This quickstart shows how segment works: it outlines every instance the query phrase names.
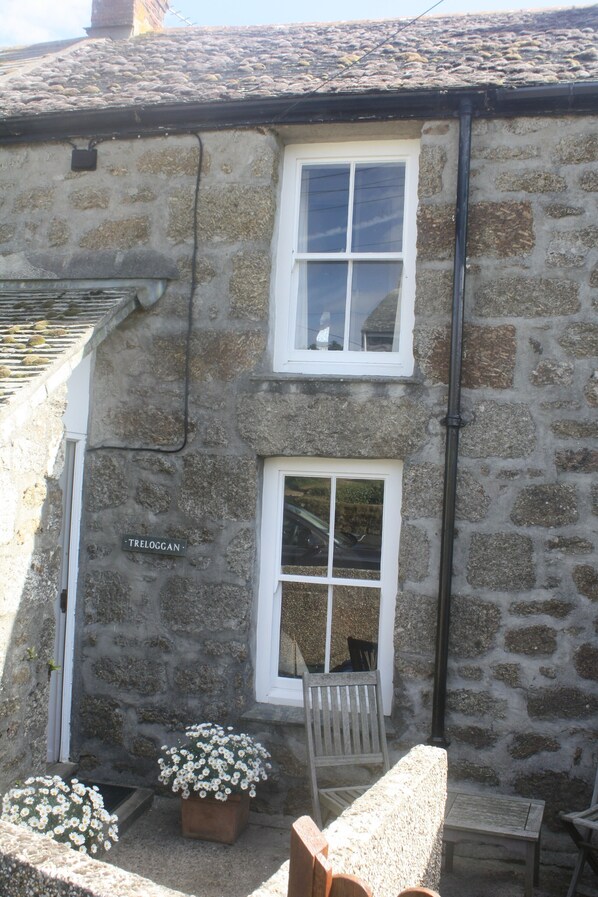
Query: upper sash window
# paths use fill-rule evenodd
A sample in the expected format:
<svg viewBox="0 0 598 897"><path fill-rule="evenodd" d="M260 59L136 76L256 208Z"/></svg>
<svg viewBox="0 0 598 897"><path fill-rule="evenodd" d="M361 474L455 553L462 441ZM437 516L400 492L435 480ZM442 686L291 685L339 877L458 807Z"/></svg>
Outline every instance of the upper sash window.
<svg viewBox="0 0 598 897"><path fill-rule="evenodd" d="M413 369L412 341L416 234L415 230L418 141L386 141L373 143L290 146L286 149L283 175L281 225L277 260L275 370L302 373L410 375Z"/></svg>

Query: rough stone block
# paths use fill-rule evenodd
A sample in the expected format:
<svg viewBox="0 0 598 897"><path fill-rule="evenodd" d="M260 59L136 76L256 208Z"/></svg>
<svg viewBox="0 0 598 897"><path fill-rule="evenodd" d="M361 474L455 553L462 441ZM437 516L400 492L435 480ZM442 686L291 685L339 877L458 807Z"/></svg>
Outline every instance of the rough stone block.
<svg viewBox="0 0 598 897"><path fill-rule="evenodd" d="M129 656L112 658L108 656L103 656L93 664L93 672L97 678L126 693L135 692L142 695L154 695L166 690L166 676L164 666L147 658L142 659Z"/></svg>
<svg viewBox="0 0 598 897"><path fill-rule="evenodd" d="M530 382L534 385L540 387L556 385L565 386L570 386L573 381L574 365L570 363L556 360L545 360L540 362L530 374Z"/></svg>
<svg viewBox="0 0 598 897"><path fill-rule="evenodd" d="M54 218L49 222L47 236L48 246L52 248L57 248L66 245L70 238L70 229L68 224L64 219Z"/></svg>
<svg viewBox="0 0 598 897"><path fill-rule="evenodd" d="M177 690L181 694L215 697L221 695L226 689L227 683L232 681L231 670L227 671L228 675L212 665L200 664L190 666L186 664L174 670L174 683Z"/></svg>
<svg viewBox="0 0 598 897"><path fill-rule="evenodd" d="M482 317L513 316L529 318L559 316L577 313L580 307L579 292L579 285L572 280L520 277L504 277L485 283L474 293L474 309L476 314Z"/></svg>
<svg viewBox="0 0 598 897"><path fill-rule="evenodd" d="M477 691L466 689L449 689L447 696L447 708L453 712L477 718L490 717L496 719L506 719L508 704L506 700L496 698L493 694L483 691Z"/></svg>
<svg viewBox="0 0 598 897"><path fill-rule="evenodd" d="M497 176L495 183L497 189L506 192L524 192L534 194L539 193L562 192L566 190L567 186L566 180L562 176L550 171L525 169L520 171L506 171Z"/></svg>
<svg viewBox="0 0 598 897"><path fill-rule="evenodd" d="M464 430L461 437L460 450L464 456L478 458L495 457L512 458L525 457L533 451L536 443L535 426L528 406L520 403L507 404L490 401L486 401L474 406L473 420Z"/></svg>
<svg viewBox="0 0 598 897"><path fill-rule="evenodd" d="M231 317L256 321L266 320L268 316L271 261L270 252L252 252L244 251L235 255L232 261L232 272L230 282L230 307Z"/></svg>
<svg viewBox="0 0 598 897"><path fill-rule="evenodd" d="M558 741L550 736L534 733L523 733L514 736L508 748L510 756L517 760L524 760L543 752L557 752L561 749Z"/></svg>
<svg viewBox="0 0 598 897"><path fill-rule="evenodd" d="M561 219L569 217L576 217L583 214L585 210L579 206L575 206L563 203L552 203L545 207L546 214L553 219Z"/></svg>
<svg viewBox="0 0 598 897"><path fill-rule="evenodd" d="M497 258L504 258L528 255L535 246L535 239L532 208L529 202L482 202L471 205L468 235L468 250L471 257L486 256Z"/></svg>
<svg viewBox="0 0 598 897"><path fill-rule="evenodd" d="M70 204L74 209L79 210L104 209L108 208L110 201L110 192L106 189L102 188L98 189L94 188L86 188L73 191L69 194L69 200Z"/></svg>
<svg viewBox="0 0 598 897"><path fill-rule="evenodd" d="M516 332L515 327L508 325L493 327L466 325L464 331L462 387L474 389L486 388L493 389L506 389L512 387L516 358Z"/></svg>
<svg viewBox="0 0 598 897"><path fill-rule="evenodd" d="M442 512L444 468L438 465L426 463L419 465L412 465L406 468L404 478L403 513L407 518L430 517L439 518ZM490 506L491 500L476 477L468 471L462 469L458 474L457 485L456 518L474 522L484 519Z"/></svg>
<svg viewBox="0 0 598 897"><path fill-rule="evenodd" d="M254 570L255 556L255 533L254 529L246 528L242 528L230 542L226 548L225 555L226 561L230 570L241 579L245 581L249 581Z"/></svg>
<svg viewBox="0 0 598 897"><path fill-rule="evenodd" d="M588 691L570 687L560 686L551 686L542 688L530 688L527 694L527 706L529 715L531 719L557 720L583 720L593 716L598 712L598 697L588 693Z"/></svg>
<svg viewBox="0 0 598 897"><path fill-rule="evenodd" d="M425 531L412 525L404 524L401 529L399 568L399 581L411 581L418 582L423 580L429 575L430 553L430 543Z"/></svg>
<svg viewBox="0 0 598 897"><path fill-rule="evenodd" d="M106 452L93 452L88 455L87 462L87 474L85 496L87 510L94 512L121 506L129 498L129 490L125 473L125 463L123 459L112 456Z"/></svg>
<svg viewBox="0 0 598 897"><path fill-rule="evenodd" d="M150 238L150 220L146 217L133 217L104 222L87 232L79 239L78 244L82 248L94 250L109 249L117 249L124 250L147 244Z"/></svg>
<svg viewBox="0 0 598 897"><path fill-rule="evenodd" d="M202 331L193 336L190 369L193 380L221 380L229 382L240 376L243 372L250 371L258 365L265 351L267 336L262 330L240 331Z"/></svg>
<svg viewBox="0 0 598 897"><path fill-rule="evenodd" d="M551 430L558 437L574 439L598 439L598 421L594 420L581 420L563 419L555 421L551 424Z"/></svg>
<svg viewBox="0 0 598 897"><path fill-rule="evenodd" d="M453 287L453 275L452 270L427 269L419 264L416 276L416 294L415 307L416 315L425 316L444 315L449 316L451 311Z"/></svg>
<svg viewBox="0 0 598 897"><path fill-rule="evenodd" d="M402 654L412 654L433 655L435 640L436 614L436 599L407 591L400 591L397 597L397 607L395 617L395 642L396 650Z"/></svg>
<svg viewBox="0 0 598 897"><path fill-rule="evenodd" d="M590 540L577 536L565 537L567 536L557 536L546 541L546 547L548 551L557 551L564 555L580 555L592 553L594 549L594 545Z"/></svg>
<svg viewBox="0 0 598 897"><path fill-rule="evenodd" d="M96 738L105 743L118 745L122 743L123 733L123 715L118 700L106 697L87 694L82 697L80 705L80 732L82 737L90 739Z"/></svg>
<svg viewBox="0 0 598 897"><path fill-rule="evenodd" d="M138 171L143 174L149 174L163 178L170 179L174 177L186 176L193 177L197 176L197 172L199 161L199 146L195 146L187 148L178 145L147 150L140 156L137 165Z"/></svg>
<svg viewBox="0 0 598 897"><path fill-rule="evenodd" d="M584 396L587 402L590 406L595 408L598 407L598 370L594 370L588 380L588 381L584 387Z"/></svg>
<svg viewBox="0 0 598 897"><path fill-rule="evenodd" d="M28 212L35 210L42 210L51 208L54 204L55 191L53 187L37 187L18 194L15 198L13 205L13 212L19 213Z"/></svg>
<svg viewBox="0 0 598 897"><path fill-rule="evenodd" d="M458 782L465 781L470 782L474 782L481 785L492 787L500 785L500 779L495 769L492 767L480 764L481 763L463 759L452 760L450 769L451 775L451 780Z"/></svg>
<svg viewBox="0 0 598 897"><path fill-rule="evenodd" d="M254 519L256 504L257 473L255 460L228 456L210 456L197 453L190 453L184 457L183 473L179 506L182 511L193 518L197 513L197 509L201 508L203 517L207 519L245 521Z"/></svg>
<svg viewBox="0 0 598 897"><path fill-rule="evenodd" d="M160 593L160 611L163 622L175 632L192 635L203 632L207 633L234 630L239 633L244 632L247 627L251 602L251 592L242 587L220 583L198 583L193 579L180 576L172 576L165 584Z"/></svg>
<svg viewBox="0 0 598 897"><path fill-rule="evenodd" d="M583 173L579 179L579 185L582 190L586 192L594 192L598 191L598 172L591 170Z"/></svg>
<svg viewBox="0 0 598 897"><path fill-rule="evenodd" d="M156 761L160 754L160 746L151 738L141 735L134 738L131 745L131 752L133 756Z"/></svg>
<svg viewBox="0 0 598 897"><path fill-rule="evenodd" d="M580 594L593 601L598 601L598 569L591 565L581 565L574 567L572 574L574 583Z"/></svg>
<svg viewBox="0 0 598 897"><path fill-rule="evenodd" d="M147 480L140 480L137 486L135 497L135 501L142 507L154 514L158 514L165 513L170 507L172 499L172 493L171 489Z"/></svg>
<svg viewBox="0 0 598 897"><path fill-rule="evenodd" d="M517 663L500 663L492 665L492 670L493 676L495 680L502 682L512 688L520 688L522 684L522 672L521 665Z"/></svg>
<svg viewBox="0 0 598 897"><path fill-rule="evenodd" d="M131 619L131 587L123 575L115 571L107 570L99 570L92 572L88 572L85 579L85 612L87 621L107 624L122 623Z"/></svg>
<svg viewBox="0 0 598 897"><path fill-rule="evenodd" d="M528 537L513 533L474 533L472 537L467 572L467 579L470 584L500 591L524 591L535 586L535 573L532 540Z"/></svg>
<svg viewBox="0 0 598 897"><path fill-rule="evenodd" d="M517 497L511 516L512 521L519 526L535 526L552 527L568 525L576 522L578 518L577 491L575 486L563 484L543 484L523 488Z"/></svg>
<svg viewBox="0 0 598 897"><path fill-rule="evenodd" d="M453 205L448 204L440 205L423 205L419 207L417 226L417 252L419 260L438 260L451 258L454 240L454 218L455 210Z"/></svg>
<svg viewBox="0 0 598 897"><path fill-rule="evenodd" d="M181 443L184 430L182 413L163 410L152 406L148 396L147 402L137 405L132 405L114 410L106 415L105 424L109 435L105 436L106 441L120 443L124 446L157 448L164 447L175 447Z"/></svg>
<svg viewBox="0 0 598 897"><path fill-rule="evenodd" d="M442 192L442 181L443 171L446 164L446 152L443 147L436 145L423 145L419 161L419 176L418 195L420 198L429 198Z"/></svg>
<svg viewBox="0 0 598 897"><path fill-rule="evenodd" d="M449 725L447 728L447 735L449 740L463 743L481 749L492 747L496 743L498 736L490 729L486 729L480 726L470 725L463 726Z"/></svg>
<svg viewBox="0 0 598 897"><path fill-rule="evenodd" d="M560 451L555 454L555 463L558 470L579 473L594 473L598 471L598 450L583 449L577 450L566 450Z"/></svg>
<svg viewBox="0 0 598 897"><path fill-rule="evenodd" d="M574 608L573 604L565 600L557 598L551 598L544 600L538 600L514 602L510 607L510 611L513 615L520 616L547 615L559 619L565 618Z"/></svg>
<svg viewBox="0 0 598 897"><path fill-rule="evenodd" d="M274 225L275 205L273 191L264 187L244 185L228 185L221 187L210 187L202 190L202 199L198 211L198 224L199 238L204 241L218 241L225 240L233 242L244 240L255 241L270 241Z"/></svg>
<svg viewBox="0 0 598 897"><path fill-rule="evenodd" d="M238 401L238 425L240 434L259 456L296 455L338 457L339 433L343 434L344 453L347 457L364 458L402 458L414 452L426 442L429 413L423 404L416 401L373 396L325 394L318 383L310 394L288 394L262 393L255 395L241 395Z"/></svg>
<svg viewBox="0 0 598 897"><path fill-rule="evenodd" d="M452 606L450 640L450 649L451 655L460 658L469 658L483 656L495 643L501 622L501 609L495 605L472 596L453 596Z"/></svg>
<svg viewBox="0 0 598 897"><path fill-rule="evenodd" d="M556 652L558 631L549 626L537 625L507 631L505 635L505 647L508 652L534 656L550 656Z"/></svg>
<svg viewBox="0 0 598 897"><path fill-rule="evenodd" d="M509 325L494 328L474 325L465 325L464 330L462 387L476 389L480 388L505 389L512 386L516 355L515 328ZM414 351L417 360L426 378L433 383L448 383L450 344L450 331L448 327L436 328L420 328L416 330Z"/></svg>
<svg viewBox="0 0 598 897"><path fill-rule="evenodd" d="M594 134L585 135L573 134L560 140L557 144L554 151L556 160L565 164L577 164L598 161L598 135Z"/></svg>
<svg viewBox="0 0 598 897"><path fill-rule="evenodd" d="M579 676L588 680L598 681L598 648L595 644L585 643L576 650L574 657L575 668Z"/></svg>

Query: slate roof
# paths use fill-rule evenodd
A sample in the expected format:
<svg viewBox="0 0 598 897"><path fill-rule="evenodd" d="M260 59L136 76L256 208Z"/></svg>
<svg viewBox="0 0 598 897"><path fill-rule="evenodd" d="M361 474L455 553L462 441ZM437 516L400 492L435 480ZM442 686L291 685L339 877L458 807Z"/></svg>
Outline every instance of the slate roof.
<svg viewBox="0 0 598 897"><path fill-rule="evenodd" d="M132 311L136 304L135 290L131 288L112 289L58 289L52 285L36 290L0 289L0 409L18 400L25 399L42 384L50 385L62 367L71 359L78 361L85 347L95 345L112 329ZM65 377L57 377L61 383Z"/></svg>
<svg viewBox="0 0 598 897"><path fill-rule="evenodd" d="M194 102L205 103L254 98L296 96L313 93L350 93L499 86L524 86L598 80L598 49L596 39L598 5L566 9L451 16L429 16L409 25L409 19L322 24L179 28L119 41L86 39L35 60L31 58L7 70L0 57L0 114L10 117L73 110Z"/></svg>

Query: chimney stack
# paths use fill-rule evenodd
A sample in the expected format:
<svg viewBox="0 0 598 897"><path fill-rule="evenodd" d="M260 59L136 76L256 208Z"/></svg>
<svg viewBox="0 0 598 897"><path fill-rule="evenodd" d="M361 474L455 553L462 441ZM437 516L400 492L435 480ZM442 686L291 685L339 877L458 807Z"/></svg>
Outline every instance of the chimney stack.
<svg viewBox="0 0 598 897"><path fill-rule="evenodd" d="M169 7L169 0L92 0L92 17L91 26L85 29L90 37L105 37L113 39L128 38L142 33L159 31L163 30L164 17Z"/></svg>

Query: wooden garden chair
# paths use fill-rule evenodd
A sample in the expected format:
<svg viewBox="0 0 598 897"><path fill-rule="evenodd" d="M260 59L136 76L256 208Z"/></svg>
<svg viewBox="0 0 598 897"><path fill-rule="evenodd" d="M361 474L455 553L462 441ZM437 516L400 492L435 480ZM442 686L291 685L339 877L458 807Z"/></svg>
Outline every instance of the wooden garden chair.
<svg viewBox="0 0 598 897"><path fill-rule="evenodd" d="M305 673L303 678L304 705L306 724L309 774L314 818L319 827L323 826L322 813L338 815L368 789L370 785L354 784L349 783L333 787L321 787L318 780L319 774L327 768L347 767L348 774L351 767L377 765L381 767L381 774L390 770L382 705L380 674L378 670L362 672L318 674Z"/></svg>
<svg viewBox="0 0 598 897"><path fill-rule="evenodd" d="M569 888L566 897L575 897L580 877L587 862L598 876L598 772L597 770L590 806L583 811L561 814L561 818L566 829L571 836L578 849L578 854Z"/></svg>
<svg viewBox="0 0 598 897"><path fill-rule="evenodd" d="M305 816L298 819L292 826L287 897L372 897L371 887L356 876L345 874L335 874L328 859L328 841L310 817ZM397 897L439 897L438 893L426 888L414 887L401 892Z"/></svg>

